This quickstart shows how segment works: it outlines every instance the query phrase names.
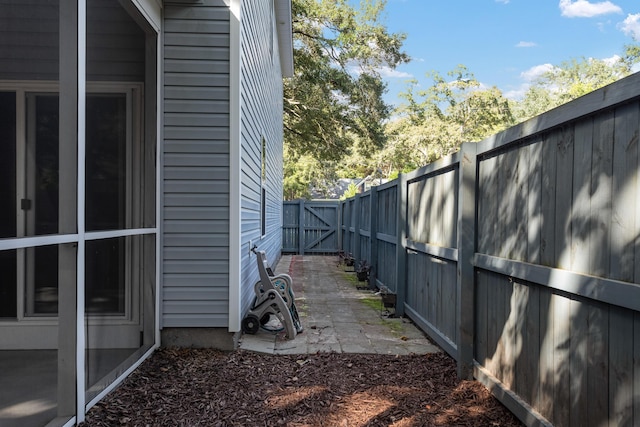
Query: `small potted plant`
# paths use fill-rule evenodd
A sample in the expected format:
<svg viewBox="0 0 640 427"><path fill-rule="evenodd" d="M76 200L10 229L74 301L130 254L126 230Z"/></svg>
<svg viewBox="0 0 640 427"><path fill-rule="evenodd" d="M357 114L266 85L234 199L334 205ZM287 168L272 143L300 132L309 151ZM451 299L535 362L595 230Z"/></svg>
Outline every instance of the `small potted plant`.
<svg viewBox="0 0 640 427"><path fill-rule="evenodd" d="M355 262L354 258L349 254L348 254L346 259L345 262L346 266L349 267L353 267Z"/></svg>
<svg viewBox="0 0 640 427"><path fill-rule="evenodd" d="M371 267L367 262L366 260L362 260L359 264L357 270L356 268L356 273L358 280L362 282L367 280L368 278Z"/></svg>
<svg viewBox="0 0 640 427"><path fill-rule="evenodd" d="M383 302L383 306L386 308L395 308L396 302L396 294L390 293L381 293L381 297Z"/></svg>

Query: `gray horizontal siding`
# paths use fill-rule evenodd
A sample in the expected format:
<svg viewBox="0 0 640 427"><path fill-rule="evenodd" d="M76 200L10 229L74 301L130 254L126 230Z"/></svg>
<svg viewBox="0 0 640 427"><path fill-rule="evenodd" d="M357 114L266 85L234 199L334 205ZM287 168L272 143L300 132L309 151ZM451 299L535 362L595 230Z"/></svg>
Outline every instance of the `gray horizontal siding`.
<svg viewBox="0 0 640 427"><path fill-rule="evenodd" d="M42 0L34 2L17 4L11 4L0 9L0 79L17 80L58 80L58 53L59 47L58 26L59 12L56 4Z"/></svg>
<svg viewBox="0 0 640 427"><path fill-rule="evenodd" d="M215 58L210 60L193 60L189 59L183 60L178 59L165 62L165 71L171 73L183 73L191 71L197 73L205 73L209 72L216 73L223 73L228 72L229 66L228 62L219 58Z"/></svg>
<svg viewBox="0 0 640 427"><path fill-rule="evenodd" d="M196 221L207 220L229 220L229 210L225 207L198 207L190 206L186 207L178 206L166 206L164 210L165 227L168 225L170 220L192 220Z"/></svg>
<svg viewBox="0 0 640 427"><path fill-rule="evenodd" d="M218 289L209 289L202 286L182 286L178 287L175 287L170 290L167 290L166 295L176 302L188 298L197 297L198 300L223 300L227 298L227 294L225 291Z"/></svg>
<svg viewBox="0 0 640 427"><path fill-rule="evenodd" d="M215 316L220 314L224 308L225 304L223 300L218 300L213 302L204 300L198 300L191 299L182 301L181 300L175 301L170 305L166 305L164 313L170 315L183 316L183 313L196 313L202 316Z"/></svg>
<svg viewBox="0 0 640 427"><path fill-rule="evenodd" d="M196 8L188 7L172 7L172 18L175 20L180 20L182 21L187 20L200 21L204 20L211 21L228 21L228 11L224 2L220 1L221 2L206 2L211 4L211 6L201 6Z"/></svg>
<svg viewBox="0 0 640 427"><path fill-rule="evenodd" d="M164 75L163 214L163 288L162 319L163 327L228 327L229 285L229 20L229 8L221 1L205 1L204 4L166 5L164 27Z"/></svg>
<svg viewBox="0 0 640 427"><path fill-rule="evenodd" d="M190 52L194 48L210 48L219 47L224 48L229 46L229 38L228 34L208 34L208 35L184 33L169 33L165 32L165 45L174 46L186 46L190 48L185 54ZM165 48L165 57L167 57L170 48Z"/></svg>
<svg viewBox="0 0 640 427"><path fill-rule="evenodd" d="M189 174L200 174L192 178L201 180L214 178L221 179L220 172L226 173L226 179L228 179L228 155L225 153L204 153L198 156L191 153L181 154L183 153L169 153L165 164L167 168L167 174L164 178L170 180L181 179L183 180L188 178Z"/></svg>
<svg viewBox="0 0 640 427"><path fill-rule="evenodd" d="M228 127L202 126L197 127L186 124L183 126L165 126L165 138L169 139L206 140L228 140L229 136L229 131Z"/></svg>
<svg viewBox="0 0 640 427"><path fill-rule="evenodd" d="M190 273L188 274L165 272L164 278L164 282L167 287L164 291L168 301L172 295L180 294L179 299L192 298L199 298L200 293L206 293L210 295L226 295L228 290L220 288L215 288L207 286L212 280L221 281L228 281L229 276L225 274Z"/></svg>
<svg viewBox="0 0 640 427"><path fill-rule="evenodd" d="M195 323L218 324L225 323L228 315L220 314L202 314L192 315L180 313L179 314L167 313L163 317L165 323L169 324L173 327L180 327L189 328Z"/></svg>
<svg viewBox="0 0 640 427"><path fill-rule="evenodd" d="M204 248L219 247L228 247L228 233L205 232L201 231L196 233L165 233L165 247L200 247ZM229 257L224 257L225 261Z"/></svg>
<svg viewBox="0 0 640 427"><path fill-rule="evenodd" d="M0 8L0 79L13 80L58 80L59 23L57 2L46 0L35 0L27 2L15 2ZM144 81L145 34L117 2L107 0L94 0L87 4L87 77L89 81Z"/></svg>
<svg viewBox="0 0 640 427"><path fill-rule="evenodd" d="M166 167L165 180L172 180L180 179L185 180L193 180L203 178L210 180L226 180L228 177L228 168L220 167L213 170L209 167L173 167L169 166ZM225 159L212 162L213 166L217 166L220 163Z"/></svg>
<svg viewBox="0 0 640 427"><path fill-rule="evenodd" d="M216 194L174 194L165 192L164 199L164 208L176 206L191 208L200 207L224 207L228 209L229 201L229 197L228 193Z"/></svg>
<svg viewBox="0 0 640 427"><path fill-rule="evenodd" d="M277 51L278 47L274 29L273 2L243 2L241 14L242 18L241 34L242 46L241 98L242 117L241 126L242 139L241 166L242 197L241 202L241 236L243 249L242 254L242 306L246 311L254 297L253 285L258 279L256 257L248 254L249 240L267 253L268 260L272 265L279 257L282 243L282 137L282 78ZM266 190L266 232L263 238L261 230L262 138L266 141L266 179L264 183Z"/></svg>
<svg viewBox="0 0 640 427"><path fill-rule="evenodd" d="M169 101L178 100L187 101L196 100L208 101L213 100L223 100L227 101L227 106L226 110L228 111L229 90L228 87L193 87L171 86L165 86L165 99Z"/></svg>
<svg viewBox="0 0 640 427"><path fill-rule="evenodd" d="M175 247L164 250L164 254L168 259L179 260L207 260L212 258L225 259L228 255L228 251L222 247L210 247L202 248L193 246L191 247ZM209 224L201 224L203 227Z"/></svg>
<svg viewBox="0 0 640 427"><path fill-rule="evenodd" d="M228 87L229 83L229 77L228 72L224 73L214 74L210 71L209 73L175 73L165 72L165 85L169 85L183 87Z"/></svg>
<svg viewBox="0 0 640 427"><path fill-rule="evenodd" d="M204 194L217 193L228 193L228 180L223 181L221 180L165 180L165 191L169 193L173 192L176 193L200 193Z"/></svg>
<svg viewBox="0 0 640 427"><path fill-rule="evenodd" d="M181 275L185 280L190 274L197 275L208 274L209 276L207 281L202 283L206 287L216 288L216 286L212 286L211 280L228 277L228 273L224 273L224 270L228 263L228 260L220 260L216 261L206 260L169 260L165 259L164 266L164 270L165 274L172 274ZM165 298L165 303L170 305L171 301ZM193 296L188 297L186 294L184 298L189 298L198 299ZM218 289L225 289L227 288L219 285Z"/></svg>
<svg viewBox="0 0 640 427"><path fill-rule="evenodd" d="M228 154L228 141L189 141L188 145L183 142L185 141L177 140L172 141L165 141L164 149L165 153L176 153L193 154L197 153L202 154L209 154L213 153Z"/></svg>
<svg viewBox="0 0 640 427"><path fill-rule="evenodd" d="M169 71L175 71L172 67L176 63L184 64L186 60L195 65L206 63L215 68L220 63L217 61L222 61L229 60L228 38L225 38L226 43L221 43L221 47L203 46L165 46L164 50L165 58L165 68Z"/></svg>
<svg viewBox="0 0 640 427"><path fill-rule="evenodd" d="M211 114L187 112L185 113L165 113L165 125L170 126L188 125L193 126L226 126L229 122L229 114Z"/></svg>
<svg viewBox="0 0 640 427"><path fill-rule="evenodd" d="M228 100L222 100L213 101L209 100L195 100L173 99L165 99L165 113L177 112L178 113L207 113L211 114L220 113L228 113Z"/></svg>
<svg viewBox="0 0 640 427"><path fill-rule="evenodd" d="M229 30L228 13L225 21L193 20L170 19L165 20L165 25L164 29L166 33L195 34L202 39L207 39L210 34L228 34Z"/></svg>

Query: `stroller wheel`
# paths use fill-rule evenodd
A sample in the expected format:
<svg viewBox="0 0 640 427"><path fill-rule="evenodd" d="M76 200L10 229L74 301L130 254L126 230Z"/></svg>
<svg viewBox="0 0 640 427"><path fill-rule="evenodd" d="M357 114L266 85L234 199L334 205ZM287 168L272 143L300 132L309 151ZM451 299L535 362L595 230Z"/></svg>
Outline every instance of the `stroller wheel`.
<svg viewBox="0 0 640 427"><path fill-rule="evenodd" d="M258 317L252 314L249 314L243 319L242 324L242 330L246 333L251 334L255 334L259 329L260 325Z"/></svg>

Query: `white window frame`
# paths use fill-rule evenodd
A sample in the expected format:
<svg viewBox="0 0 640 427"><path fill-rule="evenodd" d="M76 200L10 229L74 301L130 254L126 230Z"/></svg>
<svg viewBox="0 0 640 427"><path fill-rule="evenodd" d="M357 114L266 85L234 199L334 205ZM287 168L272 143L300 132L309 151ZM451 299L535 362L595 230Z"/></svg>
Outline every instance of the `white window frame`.
<svg viewBox="0 0 640 427"><path fill-rule="evenodd" d="M261 239L265 238L267 234L267 188L266 184L267 180L267 141L264 135L261 136L260 149L261 154L260 181L260 233Z"/></svg>
<svg viewBox="0 0 640 427"><path fill-rule="evenodd" d="M86 94L99 93L125 93L127 97L127 193L127 224L133 219L132 200L138 200L143 190L139 169L133 177L133 168L134 154L139 160L143 154L143 108L144 92L142 83L116 82L87 83ZM26 236L24 227L25 221L25 212L21 209L17 209L17 237L0 240L0 250L16 250L18 259L24 256L24 252L30 248L68 243L79 243L80 234L84 234L84 241L98 240L158 233L158 228L149 228L127 229L78 233L34 236ZM27 157L26 153L27 117L26 104L27 94L59 94L59 82L27 81L10 81L0 81L0 91L16 92L16 164L26 165ZM91 314L86 317L89 326L137 324L140 317L140 294L132 290L132 257L126 257L127 262L125 277L125 309L123 314ZM26 304L27 283L25 281L25 263L18 263L17 312L16 319L0 319L0 326L16 325L20 323L35 326L53 326L58 324L58 316L28 314ZM16 205L20 207L20 200L26 197L26 167L16 167ZM82 222L77 222L84 224L85 204L85 195L78 194L78 205L82 202ZM78 288L84 289L84 275L81 275L82 282L77 283ZM131 246L133 242L127 241L128 253L133 254ZM137 215L142 215L139 208Z"/></svg>

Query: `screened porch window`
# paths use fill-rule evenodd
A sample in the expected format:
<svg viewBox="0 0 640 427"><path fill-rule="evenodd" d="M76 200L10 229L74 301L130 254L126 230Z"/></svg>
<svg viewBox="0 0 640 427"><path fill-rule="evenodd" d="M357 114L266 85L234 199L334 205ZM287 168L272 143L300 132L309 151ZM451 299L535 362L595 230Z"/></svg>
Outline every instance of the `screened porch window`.
<svg viewBox="0 0 640 427"><path fill-rule="evenodd" d="M0 210L0 237L35 236L57 234L61 212L73 212L75 206L61 207L59 194L60 156L58 120L59 97L56 92L4 92L0 93L0 110L7 125L0 130L6 135L5 141L16 141L16 101L19 96L26 107L24 117L19 117L26 125L21 137L27 142L23 147L6 142L0 146L3 165L2 194L10 196ZM129 88L112 85L109 92L87 94L86 109L86 163L85 228L88 232L137 228L143 228L141 189L145 167L142 163L141 142L135 138L134 109L140 109L140 87ZM15 299L19 292L24 295L24 316L49 316L57 314L58 273L59 263L57 245L44 245L3 253L0 257L0 269L4 276L16 279L0 281L0 294L7 297L0 305L0 317L17 318L19 301ZM88 255L100 257L102 262L94 263L97 268L87 268L86 296L88 313L125 314L126 282L128 278L124 265L130 249L105 240L87 245ZM17 271L25 272L20 278ZM102 270L96 274L98 264ZM25 165L22 171L17 165Z"/></svg>
<svg viewBox="0 0 640 427"><path fill-rule="evenodd" d="M151 0L92 0L73 2L54 0L0 1L0 217L0 367L0 381L6 392L0 394L0 426L62 425L68 421L147 352L156 342L156 229L157 33L140 9L151 4Z"/></svg>

